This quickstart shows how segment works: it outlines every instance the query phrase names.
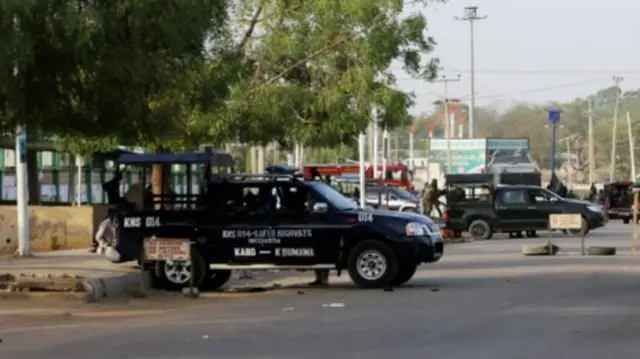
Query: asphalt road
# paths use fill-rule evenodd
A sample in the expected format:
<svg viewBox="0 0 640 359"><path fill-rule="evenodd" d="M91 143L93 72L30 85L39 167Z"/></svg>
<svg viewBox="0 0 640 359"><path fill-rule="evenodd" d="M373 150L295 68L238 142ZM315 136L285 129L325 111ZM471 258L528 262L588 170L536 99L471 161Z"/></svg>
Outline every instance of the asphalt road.
<svg viewBox="0 0 640 359"><path fill-rule="evenodd" d="M542 244L547 238L520 240L498 240L450 245L441 263L424 266L409 286L389 292L356 290L347 280L336 280L332 287L325 289L294 288L235 299L205 298L197 300L157 298L137 301L126 305L107 304L65 314L34 311L2 316L0 312L0 357L4 359L118 359L275 358L422 358L434 356L453 359L602 358L635 358L640 345L637 337L640 327L640 253L636 259L629 254L629 227L614 223L586 238L587 245L610 245L619 247L619 255L614 257L583 257L579 255L580 240L556 235L550 238L564 250L556 257L526 258L518 254L523 243Z"/></svg>

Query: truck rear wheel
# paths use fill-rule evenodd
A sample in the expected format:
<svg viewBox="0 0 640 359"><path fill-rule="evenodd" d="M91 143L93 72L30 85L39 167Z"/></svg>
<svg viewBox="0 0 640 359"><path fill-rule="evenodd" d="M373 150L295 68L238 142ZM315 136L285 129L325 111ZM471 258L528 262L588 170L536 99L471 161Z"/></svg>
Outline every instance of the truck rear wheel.
<svg viewBox="0 0 640 359"><path fill-rule="evenodd" d="M398 273L398 262L395 254L389 246L380 241L374 240L367 240L356 245L351 251L347 260L349 274L353 282L360 288L380 288L391 285Z"/></svg>
<svg viewBox="0 0 640 359"><path fill-rule="evenodd" d="M404 264L399 264L397 273L395 278L391 281L391 285L396 286L400 286L410 281L415 274L418 266L418 264L414 263L406 263Z"/></svg>
<svg viewBox="0 0 640 359"><path fill-rule="evenodd" d="M191 277L193 276L193 283L195 287L199 288L202 284L208 272L205 261L199 251L193 250L193 257L191 261L160 261L155 263L155 269L153 273L155 277L154 283L161 289L172 290L178 291L191 285Z"/></svg>
<svg viewBox="0 0 640 359"><path fill-rule="evenodd" d="M624 224L629 224L630 222L630 218L623 218L622 221Z"/></svg>
<svg viewBox="0 0 640 359"><path fill-rule="evenodd" d="M482 219L478 219L473 221L469 224L468 231L474 240L486 240L491 238L493 234L492 229L488 222Z"/></svg>
<svg viewBox="0 0 640 359"><path fill-rule="evenodd" d="M206 290L215 290L220 288L224 286L229 280L232 274L232 270L210 270L207 272L208 277L204 279L202 284L201 289Z"/></svg>

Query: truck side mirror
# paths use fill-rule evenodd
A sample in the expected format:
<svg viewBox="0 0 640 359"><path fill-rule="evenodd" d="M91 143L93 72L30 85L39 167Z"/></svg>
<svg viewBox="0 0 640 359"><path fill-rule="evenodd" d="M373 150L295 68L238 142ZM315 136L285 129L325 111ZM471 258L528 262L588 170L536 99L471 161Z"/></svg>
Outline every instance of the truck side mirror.
<svg viewBox="0 0 640 359"><path fill-rule="evenodd" d="M326 213L328 210L328 206L326 203L320 202L316 202L318 203L314 203L312 210L313 213L318 213L318 214L322 213Z"/></svg>

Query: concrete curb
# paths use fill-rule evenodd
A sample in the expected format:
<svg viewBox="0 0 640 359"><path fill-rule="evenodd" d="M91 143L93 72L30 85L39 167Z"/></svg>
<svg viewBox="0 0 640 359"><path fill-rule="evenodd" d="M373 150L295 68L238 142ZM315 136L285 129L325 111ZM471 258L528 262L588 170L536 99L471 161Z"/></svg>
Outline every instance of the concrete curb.
<svg viewBox="0 0 640 359"><path fill-rule="evenodd" d="M108 298L132 296L133 297L144 297L151 286L151 279L149 273L135 272L117 276L89 279L83 282L86 296L84 298L86 302L96 302Z"/></svg>

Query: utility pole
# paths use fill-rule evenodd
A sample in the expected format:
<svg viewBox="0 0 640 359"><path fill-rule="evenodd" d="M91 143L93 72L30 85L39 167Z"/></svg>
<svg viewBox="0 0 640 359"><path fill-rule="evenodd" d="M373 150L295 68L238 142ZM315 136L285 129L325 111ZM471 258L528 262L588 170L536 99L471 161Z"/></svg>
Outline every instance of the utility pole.
<svg viewBox="0 0 640 359"><path fill-rule="evenodd" d="M572 154L571 151L571 143L572 139L567 139L566 144L567 167L567 186L569 190L572 189L572 183L573 167L571 159Z"/></svg>
<svg viewBox="0 0 640 359"><path fill-rule="evenodd" d="M15 146L16 158L15 162L16 180L16 200L17 214L18 236L18 256L23 257L29 256L30 252L30 241L28 211L28 185L27 162L27 152L28 148L27 137L27 130L26 126L18 125L15 130ZM17 16L13 18L14 36L19 36L20 30L20 24ZM19 80L19 68L18 59L16 56L13 71L13 75L17 83Z"/></svg>
<svg viewBox="0 0 640 359"><path fill-rule="evenodd" d="M632 130L631 116L629 110L626 113L626 118L628 130L628 136L630 156L630 180L634 183L636 180L636 170L635 165L636 167L635 157L634 138Z"/></svg>
<svg viewBox="0 0 640 359"><path fill-rule="evenodd" d="M593 117L592 102L591 99L588 103L588 149L589 171L589 183L592 184L595 182L595 166L594 143Z"/></svg>
<svg viewBox="0 0 640 359"><path fill-rule="evenodd" d="M415 128L413 124L412 124L409 129L409 168L412 172L413 171L415 166L414 161L414 136Z"/></svg>
<svg viewBox="0 0 640 359"><path fill-rule="evenodd" d="M469 6L464 8L465 12L465 16L461 18L455 17L456 20L465 21L469 22L470 28L470 88L471 93L469 113L469 138L474 138L475 134L474 128L475 110L475 55L474 32L474 22L478 20L484 20L489 16L478 16L477 12L478 6Z"/></svg>
<svg viewBox="0 0 640 359"><path fill-rule="evenodd" d="M373 178L377 180L379 171L378 168L379 149L378 138L378 121L377 114L375 111L373 115L372 130L372 159L371 164L373 168Z"/></svg>
<svg viewBox="0 0 640 359"><path fill-rule="evenodd" d="M382 138L383 142L382 166L382 168L380 179L384 179L386 175L387 168L388 162L390 158L389 137L389 133L386 127L383 130Z"/></svg>
<svg viewBox="0 0 640 359"><path fill-rule="evenodd" d="M455 134L452 134L450 121L449 106L450 101L448 97L448 84L452 82L459 82L461 78L461 74L457 74L456 78L449 78L442 74L441 79L433 81L439 83L443 83L444 87L444 109L445 113L444 117L445 121L445 134L447 153L447 168L445 173L452 173L452 164L451 141L451 137Z"/></svg>
<svg viewBox="0 0 640 359"><path fill-rule="evenodd" d="M365 133L361 133L358 137L358 146L359 168L359 180L360 194L358 199L360 207L364 209L366 205L366 183L365 179L366 173L365 164L366 156L365 158L366 146L366 137Z"/></svg>
<svg viewBox="0 0 640 359"><path fill-rule="evenodd" d="M613 81L615 82L616 96L613 118L612 139L611 161L610 176L609 181L615 181L616 157L617 135L618 108L620 101L620 84L623 80L623 77L618 76L614 76Z"/></svg>

